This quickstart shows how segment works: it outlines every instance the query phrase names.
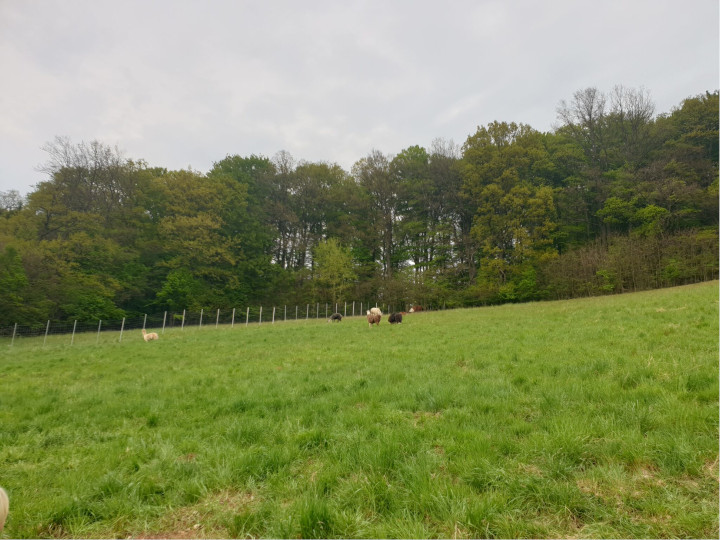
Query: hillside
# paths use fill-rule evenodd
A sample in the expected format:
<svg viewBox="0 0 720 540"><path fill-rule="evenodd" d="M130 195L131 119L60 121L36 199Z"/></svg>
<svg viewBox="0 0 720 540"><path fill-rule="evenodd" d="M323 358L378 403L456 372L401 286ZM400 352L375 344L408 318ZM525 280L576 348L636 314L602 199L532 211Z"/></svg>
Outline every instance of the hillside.
<svg viewBox="0 0 720 540"><path fill-rule="evenodd" d="M11 514L2 537L191 537L718 537L718 282L624 295L411 314L398 326L369 327L362 317L348 318L337 324L313 321L167 331L157 342L143 343L139 331L128 333L121 343L81 334L70 347L65 336L30 340L2 351L0 393L0 483L11 496Z"/></svg>

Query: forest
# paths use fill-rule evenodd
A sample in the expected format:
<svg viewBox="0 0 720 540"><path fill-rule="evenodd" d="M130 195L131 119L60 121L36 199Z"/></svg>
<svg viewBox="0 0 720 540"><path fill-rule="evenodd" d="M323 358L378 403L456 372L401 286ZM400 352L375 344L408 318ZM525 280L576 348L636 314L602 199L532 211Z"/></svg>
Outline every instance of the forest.
<svg viewBox="0 0 720 540"><path fill-rule="evenodd" d="M16 323L31 325L46 321L103 320L167 311L222 309L251 305L300 305L365 299L398 306L459 307L619 293L718 279L718 90L686 98L670 112L657 113L647 90L618 87L606 93L594 88L579 90L557 107L557 128L541 133L528 125L496 121L478 128L461 146L439 138L428 148L409 146L394 156L373 149L348 171L333 163L298 160L283 150L272 156L226 155L206 172L158 168L98 141L75 143L62 136L45 145L44 179L26 197L13 190L0 193L0 326Z"/></svg>

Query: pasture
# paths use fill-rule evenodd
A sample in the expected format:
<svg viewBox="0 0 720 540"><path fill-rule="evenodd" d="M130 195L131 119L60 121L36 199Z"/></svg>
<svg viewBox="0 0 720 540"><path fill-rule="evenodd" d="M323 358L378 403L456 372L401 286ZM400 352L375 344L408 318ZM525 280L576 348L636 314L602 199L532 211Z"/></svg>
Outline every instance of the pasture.
<svg viewBox="0 0 720 540"><path fill-rule="evenodd" d="M611 297L410 314L398 325L388 325L386 313L379 327L370 328L364 315L333 324L313 320L222 328L174 329L146 344L139 331L127 332L120 344L109 336L77 335L71 348L66 336L24 339L0 349L0 484L10 493L10 515L2 537L68 538L359 537L469 538L473 537L718 538L718 282Z"/></svg>

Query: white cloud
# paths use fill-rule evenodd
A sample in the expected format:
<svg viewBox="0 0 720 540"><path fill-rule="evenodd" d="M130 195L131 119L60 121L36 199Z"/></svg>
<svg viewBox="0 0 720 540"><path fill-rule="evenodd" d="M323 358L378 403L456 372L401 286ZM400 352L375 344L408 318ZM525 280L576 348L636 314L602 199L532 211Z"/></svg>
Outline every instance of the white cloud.
<svg viewBox="0 0 720 540"><path fill-rule="evenodd" d="M716 0L633 0L535 2L530 0L451 0L443 4L426 1L382 1L200 0L48 0L41 2L5 0L0 4L0 67L3 77L0 105L0 189L26 192L41 178L32 168L45 159L40 147L57 135L68 135L75 142L97 139L125 150L126 155L170 168L192 167L205 172L228 153L272 155L285 149L298 160L337 162L347 169L374 148L392 154L414 144L428 146L437 137L463 142L478 127L494 120L524 122L544 131L552 128L557 102L590 85L607 92L616 84L649 89L659 112L667 112L684 98L718 87L718 6Z"/></svg>

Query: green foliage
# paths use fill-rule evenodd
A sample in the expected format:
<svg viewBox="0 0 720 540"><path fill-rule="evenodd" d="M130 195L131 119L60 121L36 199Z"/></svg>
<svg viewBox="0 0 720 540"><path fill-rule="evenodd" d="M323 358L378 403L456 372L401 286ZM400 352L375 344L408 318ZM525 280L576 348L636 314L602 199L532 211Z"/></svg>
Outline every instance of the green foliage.
<svg viewBox="0 0 720 540"><path fill-rule="evenodd" d="M381 264L383 278L391 278L393 273L398 267L400 260L404 260L404 253L397 251L402 248L402 244L398 242L397 224L395 218L399 213L401 207L400 188L399 178L391 173L391 164L389 158L380 152L375 150L367 156L356 163L353 167L353 173L358 183L366 191L368 203L365 218L368 235L365 240L373 243L369 250L373 255L373 259Z"/></svg>
<svg viewBox="0 0 720 540"><path fill-rule="evenodd" d="M532 286L534 271L531 267L537 265L541 259L552 256L555 252L552 235L556 228L556 216L552 190L535 172L544 168L542 164L549 158L539 134L527 126L494 122L487 129L481 128L465 145L464 189L476 202L477 208L472 233L479 246L479 280L486 282L481 296L487 301L509 301L535 299L540 292Z"/></svg>
<svg viewBox="0 0 720 540"><path fill-rule="evenodd" d="M602 209L598 210L597 215L607 224L617 226L627 226L636 214L636 210L633 203L622 199L618 197L609 197L605 202Z"/></svg>
<svg viewBox="0 0 720 540"><path fill-rule="evenodd" d="M656 116L647 91L615 87L608 95L593 87L580 90L558 107L559 128L543 134L527 125L497 121L478 127L461 148L438 139L428 149L413 144L392 157L374 149L348 172L335 164L296 161L285 151L272 157L227 155L206 174L191 170L170 171L126 158L101 142L74 144L62 137L47 145L46 177L24 201L16 192L0 193L0 303L3 321L36 324L47 319L103 318L122 313L134 315L162 309L228 308L250 303L311 303L345 297L400 305L406 302L451 306L523 301L636 290L717 278L718 176L718 91L688 98L670 112ZM354 275L331 279L315 258L328 238L336 240L350 258L335 268L352 268Z"/></svg>
<svg viewBox="0 0 720 540"><path fill-rule="evenodd" d="M9 325L16 322L26 324L34 321L25 319L30 313L25 313L26 300L25 296L29 283L18 251L10 246L6 246L4 252L0 253L0 288L3 292L0 296L0 311L2 318L1 325Z"/></svg>
<svg viewBox="0 0 720 540"><path fill-rule="evenodd" d="M348 249L340 245L336 239L332 238L316 246L314 253L317 279L320 285L328 288L330 301L334 304L340 301L353 282L357 278L353 266L352 255Z"/></svg>
<svg viewBox="0 0 720 540"><path fill-rule="evenodd" d="M161 289L157 294L157 298L160 306L172 311L181 311L185 309L196 310L201 308L198 301L202 287L202 283L198 280L194 278L193 274L186 268L181 268L169 272Z"/></svg>
<svg viewBox="0 0 720 540"><path fill-rule="evenodd" d="M114 291L99 282L91 276L74 276L62 282L58 306L67 321L77 320L86 321L92 321L112 319L116 320L124 317L124 312L115 306L113 301Z"/></svg>
<svg viewBox="0 0 720 540"><path fill-rule="evenodd" d="M646 235L659 234L663 231L663 223L667 218L670 212L666 209L652 204L635 211L634 220L640 224L639 232Z"/></svg>
<svg viewBox="0 0 720 540"><path fill-rule="evenodd" d="M627 236L612 236L608 238L608 246L599 242L561 255L542 264L540 268L541 281L550 297L561 298L642 290L692 283L716 278L719 274L717 228L709 228L704 230L691 230L672 235L656 235L634 234Z"/></svg>

